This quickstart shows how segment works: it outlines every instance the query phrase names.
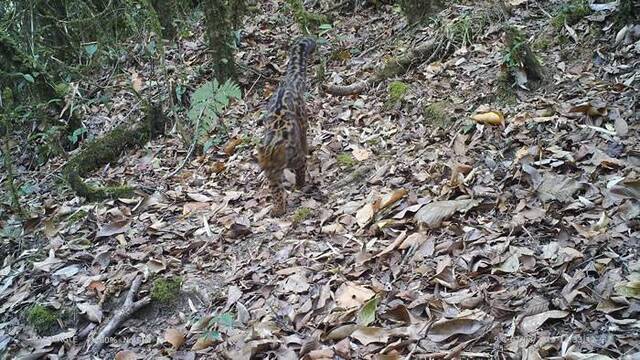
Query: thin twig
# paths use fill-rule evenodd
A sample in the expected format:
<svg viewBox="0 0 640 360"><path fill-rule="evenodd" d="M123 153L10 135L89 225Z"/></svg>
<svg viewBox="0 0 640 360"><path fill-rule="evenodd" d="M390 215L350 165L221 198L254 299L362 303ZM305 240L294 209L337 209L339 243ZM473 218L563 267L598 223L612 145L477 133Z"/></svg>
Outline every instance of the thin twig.
<svg viewBox="0 0 640 360"><path fill-rule="evenodd" d="M164 179L170 178L178 173L185 166L192 154L195 149L196 144L198 139L200 123L205 108L204 105L197 119L194 133L194 137L191 144L187 154L183 160L179 167L178 167L173 171L169 174L164 177Z"/></svg>

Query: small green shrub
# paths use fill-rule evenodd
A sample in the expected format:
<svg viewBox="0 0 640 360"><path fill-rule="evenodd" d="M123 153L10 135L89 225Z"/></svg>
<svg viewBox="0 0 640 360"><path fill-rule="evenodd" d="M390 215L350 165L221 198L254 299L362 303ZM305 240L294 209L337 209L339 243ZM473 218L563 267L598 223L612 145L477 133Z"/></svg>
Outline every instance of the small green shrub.
<svg viewBox="0 0 640 360"><path fill-rule="evenodd" d="M562 28L565 23L569 25L573 25L579 21L583 18L591 14L591 10L586 0L573 0L566 4L562 5L557 11L551 22L552 25L557 29Z"/></svg>
<svg viewBox="0 0 640 360"><path fill-rule="evenodd" d="M509 41L507 41L507 46L504 51L503 60L503 64L511 71L518 69L522 66L523 58L523 48L525 44L525 39L522 33L518 30L512 27L506 30L508 34Z"/></svg>
<svg viewBox="0 0 640 360"><path fill-rule="evenodd" d="M456 19L446 25L445 30L445 34L448 40L454 44L459 48L469 46L473 44L477 36L482 33L488 24L488 20L484 17L475 17L463 16Z"/></svg>
<svg viewBox="0 0 640 360"><path fill-rule="evenodd" d="M26 310L26 317L27 323L35 329L38 333L42 333L46 332L52 328L56 324L58 317L57 311L49 309L45 306L40 304L36 304Z"/></svg>
<svg viewBox="0 0 640 360"><path fill-rule="evenodd" d="M340 167L347 168L351 168L355 165L356 161L355 160L350 153L346 152L339 154L336 158L337 163Z"/></svg>
<svg viewBox="0 0 640 360"><path fill-rule="evenodd" d="M329 22L328 18L324 15L310 12L306 11L302 0L285 0L292 13L296 21L303 33L308 34L314 33L319 30L320 26Z"/></svg>
<svg viewBox="0 0 640 360"><path fill-rule="evenodd" d="M306 207L302 207L297 209L295 213L293 215L293 222L295 223L299 223L309 218L312 214L312 209Z"/></svg>
<svg viewBox="0 0 640 360"><path fill-rule="evenodd" d="M176 301L178 298L182 283L182 279L178 277L172 277L170 278L163 278L155 280L151 292L151 297L152 301L163 304L170 304Z"/></svg>

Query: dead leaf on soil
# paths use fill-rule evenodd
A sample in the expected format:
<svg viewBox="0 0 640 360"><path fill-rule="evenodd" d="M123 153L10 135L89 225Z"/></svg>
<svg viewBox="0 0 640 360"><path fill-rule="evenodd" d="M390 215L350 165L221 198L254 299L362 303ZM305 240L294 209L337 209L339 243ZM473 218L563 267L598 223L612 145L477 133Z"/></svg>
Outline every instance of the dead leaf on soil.
<svg viewBox="0 0 640 360"><path fill-rule="evenodd" d="M170 328L165 331L164 338L164 340L169 343L173 346L173 349L177 349L180 348L185 341L185 337L183 333L179 330L175 328Z"/></svg>
<svg viewBox="0 0 640 360"><path fill-rule="evenodd" d="M370 158L371 154L371 152L366 149L362 148L354 148L352 152L353 157L358 161L362 162Z"/></svg>
<svg viewBox="0 0 640 360"><path fill-rule="evenodd" d="M96 234L96 238L107 237L122 233L124 233L128 230L129 226L129 219L124 219L105 225L100 228Z"/></svg>
<svg viewBox="0 0 640 360"><path fill-rule="evenodd" d="M103 314L99 305L94 304L84 303L78 303L77 306L81 313L86 314L87 318L91 321L99 324L102 320Z"/></svg>
<svg viewBox="0 0 640 360"><path fill-rule="evenodd" d="M444 319L437 322L429 329L428 336L429 339L436 342L441 342L446 340L455 335L472 335L482 328L486 324L482 321L471 318L459 318L457 319Z"/></svg>
<svg viewBox="0 0 640 360"><path fill-rule="evenodd" d="M335 292L335 298L337 306L347 309L354 307L359 307L374 296L375 296L375 292L372 291L365 287L356 284L351 282L347 282L342 284Z"/></svg>
<svg viewBox="0 0 640 360"><path fill-rule="evenodd" d="M387 343L390 335L389 330L383 328L377 327L360 327L351 334L351 337L359 341L363 345L365 346L372 343Z"/></svg>
<svg viewBox="0 0 640 360"><path fill-rule="evenodd" d="M114 360L135 360L142 359L142 357L136 353L132 351L128 350L121 350L123 351L118 351L115 355Z"/></svg>
<svg viewBox="0 0 640 360"><path fill-rule="evenodd" d="M530 316L524 317L521 322L519 326L520 331L524 334L529 334L537 329L545 322L549 319L559 319L564 318L570 314L566 311L556 310L550 310L542 313Z"/></svg>
<svg viewBox="0 0 640 360"><path fill-rule="evenodd" d="M538 197L544 202L554 200L565 203L573 200L573 196L578 190L582 188L582 184L567 176L563 175L557 175L550 173L545 173L541 183L537 190Z"/></svg>
<svg viewBox="0 0 640 360"><path fill-rule="evenodd" d="M465 199L461 200L454 200L438 201L430 203L421 208L415 215L416 220L419 224L423 224L432 229L439 227L443 221L458 212L465 212L477 206L480 202L479 200L469 199Z"/></svg>
<svg viewBox="0 0 640 360"><path fill-rule="evenodd" d="M224 152L227 156L231 156L234 153L237 146L243 143L243 139L241 138L236 136L229 140L225 146L224 147Z"/></svg>

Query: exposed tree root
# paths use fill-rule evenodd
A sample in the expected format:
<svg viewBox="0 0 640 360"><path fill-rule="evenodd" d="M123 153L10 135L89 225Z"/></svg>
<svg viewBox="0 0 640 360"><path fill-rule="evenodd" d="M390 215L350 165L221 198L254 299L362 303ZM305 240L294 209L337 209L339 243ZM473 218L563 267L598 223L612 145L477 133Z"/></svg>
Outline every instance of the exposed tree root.
<svg viewBox="0 0 640 360"><path fill-rule="evenodd" d="M92 340L92 344L90 345L89 352L94 353L94 354L99 352L107 341L105 340L108 338L119 328L122 323L126 320L134 313L151 302L151 298L147 296L135 302L133 300L141 285L142 281L142 275L138 275L132 283L122 307L116 311L114 315L108 323L104 327Z"/></svg>
<svg viewBox="0 0 640 360"><path fill-rule="evenodd" d="M150 140L164 133L165 125L168 120L159 107L155 106L149 108L144 121L136 126L130 127L122 125L114 129L104 136L88 144L63 167L64 178L72 189L79 195L90 201L96 201L107 198L128 196L133 193L133 189L125 186L107 187L94 187L84 182L83 177L102 166L116 160L123 152L132 148L141 146Z"/></svg>

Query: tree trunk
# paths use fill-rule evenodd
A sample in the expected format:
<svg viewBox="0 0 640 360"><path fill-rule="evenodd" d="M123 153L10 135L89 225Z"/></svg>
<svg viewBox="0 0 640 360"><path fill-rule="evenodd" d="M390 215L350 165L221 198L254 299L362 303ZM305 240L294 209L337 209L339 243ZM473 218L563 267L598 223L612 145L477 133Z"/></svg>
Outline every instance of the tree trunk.
<svg viewBox="0 0 640 360"><path fill-rule="evenodd" d="M153 0L152 5L158 17L159 22L162 27L162 37L165 39L173 39L176 34L176 29L173 22L177 14L177 5L176 0Z"/></svg>
<svg viewBox="0 0 640 360"><path fill-rule="evenodd" d="M234 59L234 50L232 45L234 41L233 34L233 27L230 12L230 7L225 0L203 0L206 19L207 35L214 62L213 64L215 76L221 83L229 79L235 79L236 75Z"/></svg>

